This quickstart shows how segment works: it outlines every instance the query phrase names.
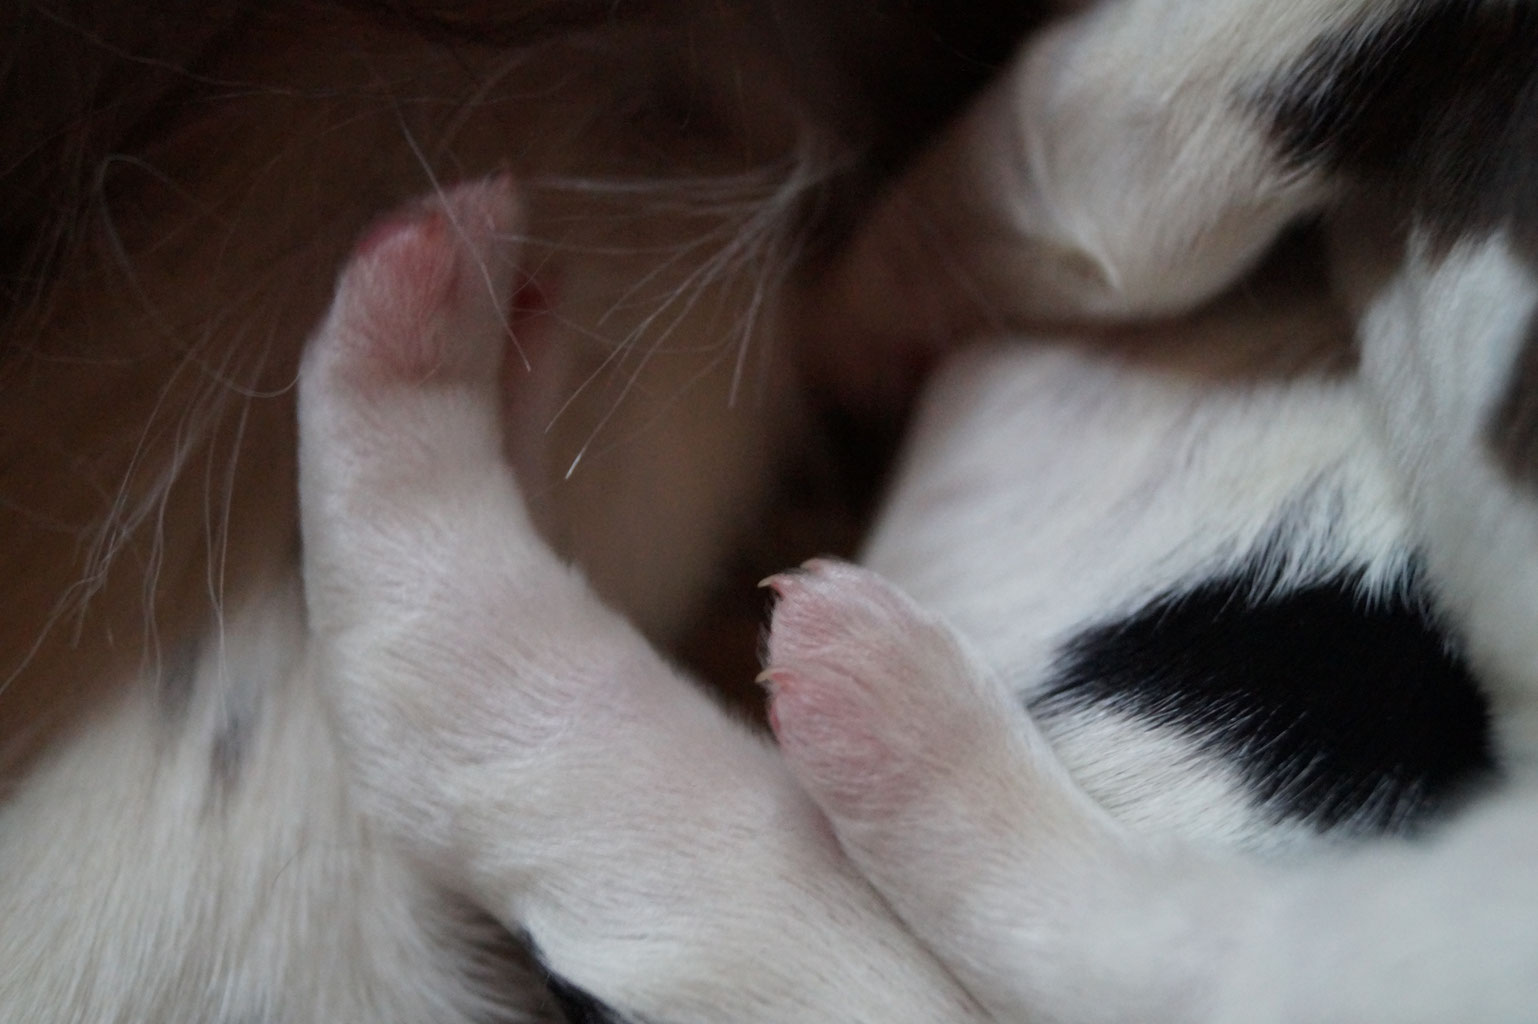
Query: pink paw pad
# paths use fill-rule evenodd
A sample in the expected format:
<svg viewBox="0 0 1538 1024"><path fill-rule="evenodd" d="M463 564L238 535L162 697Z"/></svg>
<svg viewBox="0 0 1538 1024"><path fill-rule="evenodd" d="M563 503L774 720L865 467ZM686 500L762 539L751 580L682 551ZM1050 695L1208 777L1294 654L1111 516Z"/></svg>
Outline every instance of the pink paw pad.
<svg viewBox="0 0 1538 1024"><path fill-rule="evenodd" d="M494 329L498 322L506 323L515 275L513 239L522 217L511 176L505 175L467 184L386 216L367 231L358 244L340 285L342 328L351 354L377 373L418 381L463 362L475 353L462 352L466 331Z"/></svg>

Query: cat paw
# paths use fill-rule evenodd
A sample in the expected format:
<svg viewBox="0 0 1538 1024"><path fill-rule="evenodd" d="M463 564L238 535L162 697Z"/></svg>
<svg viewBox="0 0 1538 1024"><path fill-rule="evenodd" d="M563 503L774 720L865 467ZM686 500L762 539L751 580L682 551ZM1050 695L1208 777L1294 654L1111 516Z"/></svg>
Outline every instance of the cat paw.
<svg viewBox="0 0 1538 1024"><path fill-rule="evenodd" d="M893 814L898 807L943 784L972 759L979 743L1000 729L994 716L1009 714L991 685L977 681L982 670L971 660L949 628L876 573L846 563L819 559L765 581L777 596L767 647L767 667L761 677L771 690L770 719L783 754L801 782L830 816L836 819L873 819Z"/></svg>
<svg viewBox="0 0 1538 1024"><path fill-rule="evenodd" d="M1127 851L1120 829L1074 784L1034 724L1000 679L971 657L945 624L871 571L820 559L765 581L777 594L763 678L772 690L772 723L786 764L830 822L842 849L913 932L999 1020L1032 1019L1057 996L1050 964L1074 943L1079 922L1108 920L1115 932L1122 905L1132 905L1150 875Z"/></svg>
<svg viewBox="0 0 1538 1024"><path fill-rule="evenodd" d="M454 187L388 215L365 234L342 272L330 312L310 343L300 376L301 459L305 497L313 503L328 497L366 503L407 480L430 481L441 492L445 475L484 473L502 459L503 405L526 399L528 358L532 341L514 320L515 292L528 283L517 265L523 213L511 178L505 175Z"/></svg>
<svg viewBox="0 0 1538 1024"><path fill-rule="evenodd" d="M445 588L450 566L523 565L525 550L539 543L514 472L537 462L541 410L555 391L544 371L530 372L528 353L543 367L548 355L517 315L519 290L530 283L517 264L524 215L512 179L505 175L458 186L391 213L365 234L341 274L331 309L308 346L299 379L300 503L306 582L313 626L330 629L400 611Z"/></svg>
<svg viewBox="0 0 1538 1024"><path fill-rule="evenodd" d="M517 269L518 237L523 218L511 176L503 175L455 187L385 216L362 237L341 277L328 331L334 338L339 371L364 379L399 380L413 384L452 379L475 384L492 383L510 332L508 320Z"/></svg>

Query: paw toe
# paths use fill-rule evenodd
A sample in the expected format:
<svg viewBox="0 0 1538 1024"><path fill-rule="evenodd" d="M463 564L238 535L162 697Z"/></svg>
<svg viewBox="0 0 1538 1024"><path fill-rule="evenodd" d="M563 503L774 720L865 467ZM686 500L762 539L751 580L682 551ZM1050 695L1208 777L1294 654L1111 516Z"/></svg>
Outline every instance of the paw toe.
<svg viewBox="0 0 1538 1024"><path fill-rule="evenodd" d="M334 318L344 357L360 372L417 382L453 372L483 377L494 371L501 354L515 276L516 238L522 213L510 175L462 185L386 216L364 235L342 277Z"/></svg>
<svg viewBox="0 0 1538 1024"><path fill-rule="evenodd" d="M768 666L763 677L771 689L771 721L786 759L828 811L853 817L879 811L911 789L914 772L923 772L928 759L920 733L925 726L929 687L944 682L929 678L936 646L948 653L948 637L942 627L882 578L856 566L820 559L764 581L778 595L768 645Z"/></svg>

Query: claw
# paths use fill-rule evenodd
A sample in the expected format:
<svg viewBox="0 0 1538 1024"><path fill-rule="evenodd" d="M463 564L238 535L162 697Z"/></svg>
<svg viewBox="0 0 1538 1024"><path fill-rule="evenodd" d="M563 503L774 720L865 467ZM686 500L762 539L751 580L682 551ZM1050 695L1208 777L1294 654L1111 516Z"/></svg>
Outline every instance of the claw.
<svg viewBox="0 0 1538 1024"><path fill-rule="evenodd" d="M759 581L757 587L770 589L778 599L782 599L786 596L786 592L800 574L800 570L789 570L772 574Z"/></svg>

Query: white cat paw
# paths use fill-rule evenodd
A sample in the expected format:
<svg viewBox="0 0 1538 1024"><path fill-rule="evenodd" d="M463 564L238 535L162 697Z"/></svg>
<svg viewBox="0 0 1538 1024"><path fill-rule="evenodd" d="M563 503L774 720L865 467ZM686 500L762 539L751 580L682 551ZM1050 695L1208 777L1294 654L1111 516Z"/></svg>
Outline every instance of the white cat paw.
<svg viewBox="0 0 1538 1024"><path fill-rule="evenodd" d="M771 720L783 753L798 778L831 817L867 820L890 815L925 792L944 786L999 729L995 716L1009 713L991 689L973 682L979 670L962 649L953 632L876 573L847 563L818 559L766 581L778 596L767 646L768 666L761 677L772 689Z"/></svg>

